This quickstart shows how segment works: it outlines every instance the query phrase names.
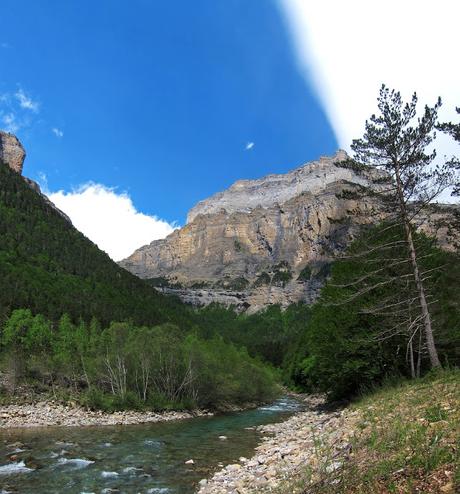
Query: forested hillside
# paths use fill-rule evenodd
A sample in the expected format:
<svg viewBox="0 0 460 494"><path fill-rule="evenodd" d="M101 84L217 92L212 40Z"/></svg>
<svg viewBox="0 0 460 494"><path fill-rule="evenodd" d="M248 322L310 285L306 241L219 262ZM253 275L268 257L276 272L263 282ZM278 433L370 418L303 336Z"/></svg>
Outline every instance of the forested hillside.
<svg viewBox="0 0 460 494"><path fill-rule="evenodd" d="M34 313L40 313L56 321L64 313L69 314L73 320L83 319L87 321L94 317L104 324L114 321L129 319L138 324L155 324L173 321L187 326L186 307L174 299L162 296L144 282L120 267L43 200L41 196L31 189L24 179L7 166L0 163L0 323L13 309L27 307Z"/></svg>

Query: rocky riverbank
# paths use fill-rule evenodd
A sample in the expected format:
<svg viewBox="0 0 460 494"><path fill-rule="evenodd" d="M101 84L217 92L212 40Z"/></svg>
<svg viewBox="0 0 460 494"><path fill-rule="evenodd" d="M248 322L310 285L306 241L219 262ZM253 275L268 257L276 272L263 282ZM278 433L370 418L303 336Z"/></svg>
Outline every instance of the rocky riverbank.
<svg viewBox="0 0 460 494"><path fill-rule="evenodd" d="M251 459L240 458L238 463L226 466L209 480L203 479L200 483L199 494L250 493L260 491L275 492L289 479L290 490L295 489L292 484L294 478L304 479L307 475L310 482L318 482L326 474L333 479L333 473L341 468L342 463L351 451L350 441L359 413L348 409L340 411L325 411L320 409L323 401L320 397L306 397L307 411L299 413L284 422L259 427L259 431L266 435Z"/></svg>
<svg viewBox="0 0 460 494"><path fill-rule="evenodd" d="M76 426L127 425L184 419L213 414L205 411L196 411L190 412L186 411L152 412L123 411L111 413L89 410L77 405L64 405L51 401L45 401L32 404L10 405L0 407L0 428L22 428L56 426Z"/></svg>

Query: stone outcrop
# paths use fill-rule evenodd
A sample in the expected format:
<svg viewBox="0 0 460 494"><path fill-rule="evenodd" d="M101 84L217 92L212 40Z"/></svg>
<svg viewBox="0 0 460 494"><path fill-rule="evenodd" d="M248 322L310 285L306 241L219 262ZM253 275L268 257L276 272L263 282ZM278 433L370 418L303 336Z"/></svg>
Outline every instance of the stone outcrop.
<svg viewBox="0 0 460 494"><path fill-rule="evenodd" d="M22 174L24 160L26 155L25 151L22 145L16 136L10 133L0 131L0 161L9 166L11 169L20 174Z"/></svg>
<svg viewBox="0 0 460 494"><path fill-rule="evenodd" d="M380 202L375 196L358 194L363 187L377 190L382 187L383 174L374 168L358 166L349 160L344 151L338 151L335 156L322 158L285 174L272 175L256 180L239 181L227 190L199 203L189 212L187 224L164 239L155 241L139 249L119 264L139 277L148 279L163 292L177 294L185 301L198 305L206 305L212 302L233 305L240 310L255 311L269 304L277 303L286 306L296 301L314 302L326 277L331 260L343 251L362 226L383 219ZM420 222L428 233L435 234L433 222L421 217ZM447 244L450 240L449 224L444 224L441 237Z"/></svg>

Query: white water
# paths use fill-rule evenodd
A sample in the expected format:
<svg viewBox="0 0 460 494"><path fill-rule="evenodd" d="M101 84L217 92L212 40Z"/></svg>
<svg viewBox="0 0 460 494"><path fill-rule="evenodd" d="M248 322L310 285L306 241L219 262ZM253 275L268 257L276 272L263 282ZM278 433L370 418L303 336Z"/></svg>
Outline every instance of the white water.
<svg viewBox="0 0 460 494"><path fill-rule="evenodd" d="M24 461L19 461L21 462L12 463L5 465L1 465L0 468L0 475L7 475L19 473L24 473L31 472L34 470L33 469L26 467Z"/></svg>

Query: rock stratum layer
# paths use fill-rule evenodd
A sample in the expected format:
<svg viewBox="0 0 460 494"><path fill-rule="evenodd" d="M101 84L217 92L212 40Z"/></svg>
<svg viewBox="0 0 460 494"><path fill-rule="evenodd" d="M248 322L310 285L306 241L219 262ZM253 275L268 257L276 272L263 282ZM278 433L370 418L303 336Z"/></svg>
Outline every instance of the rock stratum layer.
<svg viewBox="0 0 460 494"><path fill-rule="evenodd" d="M313 302L325 280L331 260L343 251L358 232L361 226L383 219L378 199L374 196L364 197L358 193L363 187L378 189L384 177L381 172L373 168L354 166L344 151L338 151L336 155L308 163L286 174L270 175L260 179L238 181L227 190L198 203L189 213L187 224L164 239L155 241L137 250L128 258L120 262L121 266L142 278L149 279L161 291L178 295L185 301L199 306L214 302L235 306L240 310L256 311L270 304L286 305L297 301ZM427 233L437 236L444 245L451 246L454 241L448 222L444 221L447 209L438 208L432 218L420 218L420 224Z"/></svg>

